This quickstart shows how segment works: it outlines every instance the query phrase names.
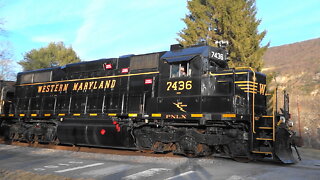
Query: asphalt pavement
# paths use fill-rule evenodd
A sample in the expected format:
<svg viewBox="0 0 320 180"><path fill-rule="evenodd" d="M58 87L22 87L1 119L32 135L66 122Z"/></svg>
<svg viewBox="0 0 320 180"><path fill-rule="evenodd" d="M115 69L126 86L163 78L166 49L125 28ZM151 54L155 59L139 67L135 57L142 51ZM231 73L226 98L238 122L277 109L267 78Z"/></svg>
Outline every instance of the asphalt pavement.
<svg viewBox="0 0 320 180"><path fill-rule="evenodd" d="M123 155L106 154L79 152L17 146L0 144L0 179L32 179L34 180L45 179L121 179L125 180L144 179L161 180L159 179L175 180L184 179L193 180L197 179L240 180L263 180L272 179L293 180L308 179L315 180L320 178L320 150L300 149L303 160L297 164L291 165L285 165L277 163L263 162L257 162L241 163L230 159L209 157L211 158L159 157L131 156Z"/></svg>

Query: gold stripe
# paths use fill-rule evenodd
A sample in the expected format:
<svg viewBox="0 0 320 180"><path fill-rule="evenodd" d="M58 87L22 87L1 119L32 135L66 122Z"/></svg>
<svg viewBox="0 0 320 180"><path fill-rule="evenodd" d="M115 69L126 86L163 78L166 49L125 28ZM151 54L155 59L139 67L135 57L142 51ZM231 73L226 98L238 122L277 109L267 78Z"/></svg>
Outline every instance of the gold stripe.
<svg viewBox="0 0 320 180"><path fill-rule="evenodd" d="M75 114L72 115L74 116L80 116L82 114L77 113Z"/></svg>
<svg viewBox="0 0 320 180"><path fill-rule="evenodd" d="M108 116L116 116L118 114L109 113Z"/></svg>
<svg viewBox="0 0 320 180"><path fill-rule="evenodd" d="M161 117L163 115L159 114L153 114L150 116L155 117Z"/></svg>
<svg viewBox="0 0 320 180"><path fill-rule="evenodd" d="M255 84L259 84L257 82L247 81L235 81L236 84L243 83L249 84L247 83Z"/></svg>
<svg viewBox="0 0 320 180"><path fill-rule="evenodd" d="M246 74L249 72L238 72L234 73L232 72L228 73L224 73L216 74L210 72L210 75L215 76L227 75L240 74Z"/></svg>
<svg viewBox="0 0 320 180"><path fill-rule="evenodd" d="M51 114L44 114L45 117L47 117L51 116Z"/></svg>
<svg viewBox="0 0 320 180"><path fill-rule="evenodd" d="M256 140L272 140L274 139L266 138L256 138Z"/></svg>
<svg viewBox="0 0 320 180"><path fill-rule="evenodd" d="M264 117L274 117L272 116L261 116Z"/></svg>
<svg viewBox="0 0 320 180"><path fill-rule="evenodd" d="M246 87L248 88L239 88L243 90L249 90L256 91L258 90L254 88L250 88Z"/></svg>
<svg viewBox="0 0 320 180"><path fill-rule="evenodd" d="M238 73L234 73L237 74L248 74L248 72L236 72Z"/></svg>
<svg viewBox="0 0 320 180"><path fill-rule="evenodd" d="M31 114L31 117L36 117L38 115L36 114Z"/></svg>
<svg viewBox="0 0 320 180"><path fill-rule="evenodd" d="M1 117L5 117L5 114L1 114Z"/></svg>
<svg viewBox="0 0 320 180"><path fill-rule="evenodd" d="M53 85L54 83L69 82L80 81L89 80L106 79L120 77L135 76L140 75L157 74L160 72L158 71L153 72L140 73L132 74L127 74L119 75L109 76L95 77L91 78L75 79L59 81L44 82L38 83L34 83L26 84L16 85L19 86L24 86L33 85L44 84L48 84L52 83Z"/></svg>
<svg viewBox="0 0 320 180"><path fill-rule="evenodd" d="M181 94L181 92L177 92L176 94Z"/></svg>
<svg viewBox="0 0 320 180"><path fill-rule="evenodd" d="M65 114L58 114L58 116L65 116Z"/></svg>
<svg viewBox="0 0 320 180"><path fill-rule="evenodd" d="M257 85L247 84L238 84L239 87L249 87L247 86L257 88Z"/></svg>
<svg viewBox="0 0 320 180"><path fill-rule="evenodd" d="M191 117L202 118L203 116L203 114L191 114Z"/></svg>
<svg viewBox="0 0 320 180"><path fill-rule="evenodd" d="M91 116L97 116L97 114L96 113L92 113L92 114L89 115Z"/></svg>
<svg viewBox="0 0 320 180"><path fill-rule="evenodd" d="M9 114L9 117L13 117L15 115L13 114Z"/></svg>
<svg viewBox="0 0 320 180"><path fill-rule="evenodd" d="M247 92L255 94L258 92L250 91L245 91L243 92Z"/></svg>
<svg viewBox="0 0 320 180"><path fill-rule="evenodd" d="M236 116L236 114L222 114L222 117L227 118L225 117L230 117L235 118Z"/></svg>
<svg viewBox="0 0 320 180"><path fill-rule="evenodd" d="M137 117L139 115L137 114L128 114L129 117Z"/></svg>
<svg viewBox="0 0 320 180"><path fill-rule="evenodd" d="M265 96L269 96L273 94L271 94L265 93Z"/></svg>
<svg viewBox="0 0 320 180"><path fill-rule="evenodd" d="M24 117L26 115L24 114L19 114L20 117Z"/></svg>
<svg viewBox="0 0 320 180"><path fill-rule="evenodd" d="M210 72L210 75L214 76L227 75L231 75L235 73L224 73L218 74L214 74Z"/></svg>
<svg viewBox="0 0 320 180"><path fill-rule="evenodd" d="M272 154L272 152L266 152L256 151L252 151L252 153L256 153L267 154Z"/></svg>

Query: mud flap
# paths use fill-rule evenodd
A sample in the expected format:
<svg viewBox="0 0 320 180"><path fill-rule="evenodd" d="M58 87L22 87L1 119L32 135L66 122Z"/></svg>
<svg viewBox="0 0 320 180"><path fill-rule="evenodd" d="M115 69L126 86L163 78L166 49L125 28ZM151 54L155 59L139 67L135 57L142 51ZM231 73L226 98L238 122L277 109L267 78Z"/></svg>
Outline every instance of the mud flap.
<svg viewBox="0 0 320 180"><path fill-rule="evenodd" d="M297 162L293 155L291 147L292 145L292 137L290 131L289 132L286 128L280 127L278 127L276 131L276 135L275 150L275 154L278 159L282 162L286 164L290 164L295 163Z"/></svg>

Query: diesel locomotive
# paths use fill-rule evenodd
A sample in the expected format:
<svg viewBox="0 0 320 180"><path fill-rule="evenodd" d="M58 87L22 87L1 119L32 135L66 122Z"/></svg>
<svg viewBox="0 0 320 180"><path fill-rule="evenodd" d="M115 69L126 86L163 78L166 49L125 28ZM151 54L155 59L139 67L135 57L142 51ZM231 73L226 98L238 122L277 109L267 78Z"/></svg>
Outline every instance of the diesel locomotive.
<svg viewBox="0 0 320 180"><path fill-rule="evenodd" d="M275 107L271 114L267 113L267 98L266 75L255 71L249 67L229 68L227 62L227 52L222 48L203 45L184 48L178 45L172 45L170 51L159 52L139 55L128 55L117 58L102 59L71 64L63 66L18 73L13 100L1 115L2 123L2 130L7 140L31 142L63 144L139 150L149 149L157 153L165 153L170 152L192 157L213 155L226 156L234 158L261 159L268 159L285 163L291 163L295 161L291 148L294 144L292 140L294 133L291 129L290 118L288 107L284 107L281 112L277 112Z"/></svg>

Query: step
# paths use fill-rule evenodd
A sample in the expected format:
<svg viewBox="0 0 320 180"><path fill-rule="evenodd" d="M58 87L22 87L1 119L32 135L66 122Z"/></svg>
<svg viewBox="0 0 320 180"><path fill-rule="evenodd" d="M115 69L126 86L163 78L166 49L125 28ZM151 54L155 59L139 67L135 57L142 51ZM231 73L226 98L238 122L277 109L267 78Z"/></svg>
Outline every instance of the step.
<svg viewBox="0 0 320 180"><path fill-rule="evenodd" d="M273 116L262 116L260 117L267 118L273 118Z"/></svg>
<svg viewBox="0 0 320 180"><path fill-rule="evenodd" d="M263 140L272 141L274 139L270 138L256 138L256 140Z"/></svg>
<svg viewBox="0 0 320 180"><path fill-rule="evenodd" d="M252 151L252 153L266 154L272 154L272 152L268 152L258 151Z"/></svg>
<svg viewBox="0 0 320 180"><path fill-rule="evenodd" d="M268 129L272 130L274 128L272 127L258 127L258 129L263 129L268 130Z"/></svg>

